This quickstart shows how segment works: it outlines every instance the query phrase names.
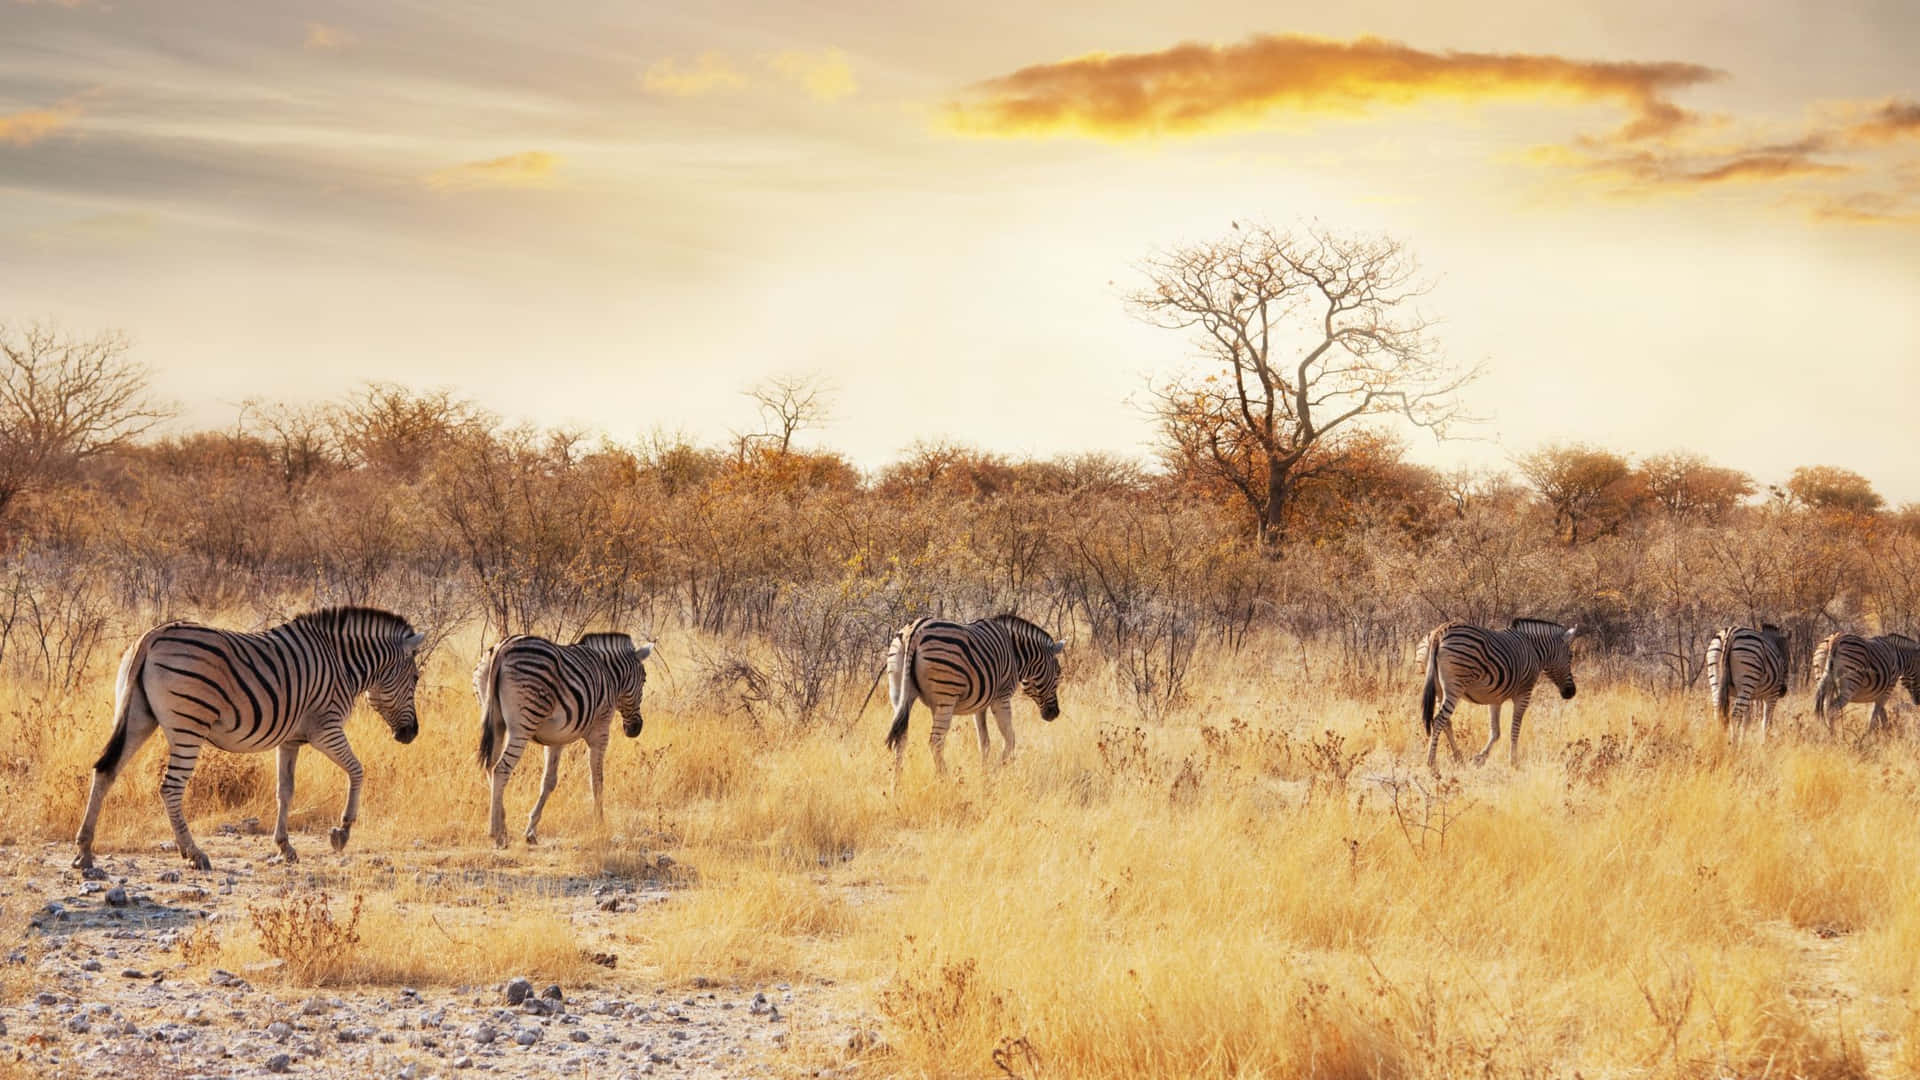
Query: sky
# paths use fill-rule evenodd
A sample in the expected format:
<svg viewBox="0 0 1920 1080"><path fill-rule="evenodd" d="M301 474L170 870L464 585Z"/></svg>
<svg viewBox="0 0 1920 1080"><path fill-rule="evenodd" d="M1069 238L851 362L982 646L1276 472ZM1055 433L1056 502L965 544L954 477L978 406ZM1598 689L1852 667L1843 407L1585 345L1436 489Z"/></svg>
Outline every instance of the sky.
<svg viewBox="0 0 1920 1080"><path fill-rule="evenodd" d="M1606 0L1392 0L970 5L750 2L493 4L223 0L0 0L0 320L125 332L186 424L229 424L243 399L318 401L375 379L457 391L512 420L583 426L625 441L662 428L713 441L755 426L745 387L776 373L822 372L836 387L833 421L816 438L872 466L920 439L954 438L1007 453L1152 452L1146 387L1197 362L1192 342L1132 317L1123 301L1153 253L1223 236L1236 219L1394 237L1412 250L1433 287L1422 303L1447 357L1485 370L1467 400L1486 421L1461 443L1409 436L1416 460L1498 467L1545 442L1584 441L1635 454L1690 449L1774 483L1799 464L1857 468L1894 501L1920 500L1914 414L1920 387L1920 7L1905 0Z"/></svg>

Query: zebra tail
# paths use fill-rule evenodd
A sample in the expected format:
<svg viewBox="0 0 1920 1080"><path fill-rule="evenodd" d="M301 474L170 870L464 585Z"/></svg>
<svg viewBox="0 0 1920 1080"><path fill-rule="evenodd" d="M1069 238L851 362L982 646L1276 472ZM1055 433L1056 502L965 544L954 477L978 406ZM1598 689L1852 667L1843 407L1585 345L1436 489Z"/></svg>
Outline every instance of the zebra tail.
<svg viewBox="0 0 1920 1080"><path fill-rule="evenodd" d="M1436 630L1429 635L1426 653L1426 677L1423 687L1421 701L1421 715L1424 731L1428 736L1432 734L1438 686L1438 674L1437 655L1440 636L1440 631Z"/></svg>
<svg viewBox="0 0 1920 1080"><path fill-rule="evenodd" d="M116 768L125 749L130 717L135 708L144 710L150 715L154 712L146 694L141 676L152 640L164 626L149 631L127 653L123 660L116 682L115 724L106 746L94 765L94 772L111 772Z"/></svg>
<svg viewBox="0 0 1920 1080"><path fill-rule="evenodd" d="M905 679L901 701L897 707L893 723L886 738L886 746L890 749L897 749L907 734L912 706L920 694L914 669L914 649L911 636L908 636L900 655L905 668Z"/></svg>
<svg viewBox="0 0 1920 1080"><path fill-rule="evenodd" d="M1814 708L1816 717L1825 718L1828 709L1827 699L1835 688L1835 680L1831 662L1831 636L1819 644L1812 659L1812 670L1820 674L1814 690Z"/></svg>
<svg viewBox="0 0 1920 1080"><path fill-rule="evenodd" d="M1729 635L1724 631L1709 645L1709 677L1712 684L1712 698L1715 711L1724 724L1730 720L1731 696Z"/></svg>
<svg viewBox="0 0 1920 1080"><path fill-rule="evenodd" d="M482 727L477 756L482 771L490 771L499 755L505 751L505 721L500 702L499 688L502 660L505 650L497 646L489 660L482 689Z"/></svg>

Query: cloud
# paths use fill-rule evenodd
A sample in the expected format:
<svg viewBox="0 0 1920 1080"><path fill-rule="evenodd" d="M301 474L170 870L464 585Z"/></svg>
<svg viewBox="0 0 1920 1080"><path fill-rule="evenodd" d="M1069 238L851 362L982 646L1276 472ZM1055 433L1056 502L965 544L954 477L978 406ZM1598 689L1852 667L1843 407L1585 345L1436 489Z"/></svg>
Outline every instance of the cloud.
<svg viewBox="0 0 1920 1080"><path fill-rule="evenodd" d="M858 87L851 66L842 50L830 48L817 53L795 50L783 51L770 58L767 63L774 72L804 87L813 98L820 101L833 101L853 94Z"/></svg>
<svg viewBox="0 0 1920 1080"><path fill-rule="evenodd" d="M1112 139L1195 134L1260 126L1274 114L1356 114L1433 99L1464 101L1555 100L1615 105L1628 115L1612 139L1629 142L1669 135L1690 125L1696 117L1670 100L1672 92L1720 78L1722 73L1696 63L1582 61L1552 55L1427 51L1371 36L1345 41L1298 35L1259 35L1232 46L1189 43L1152 53L1094 54L1030 67L974 85L969 94L948 103L944 114L951 129L969 135L1040 137L1078 135Z"/></svg>
<svg viewBox="0 0 1920 1080"><path fill-rule="evenodd" d="M340 28L317 22L308 22L306 26L303 48L314 50L330 50L342 48L355 43L356 39L352 34Z"/></svg>
<svg viewBox="0 0 1920 1080"><path fill-rule="evenodd" d="M427 187L440 191L465 191L487 189L521 189L551 187L555 181L555 174L562 162L558 155L542 151L528 151L487 160L464 163L431 173L422 179Z"/></svg>
<svg viewBox="0 0 1920 1080"><path fill-rule="evenodd" d="M1849 195L1824 197L1813 202L1808 212L1809 218L1817 223L1870 226L1920 226L1920 203L1902 194L1889 192L1864 192Z"/></svg>
<svg viewBox="0 0 1920 1080"><path fill-rule="evenodd" d="M643 77L643 88L651 93L677 97L689 97L741 89L747 85L747 80L724 54L710 51L702 54L691 64L683 68L676 58L668 57L649 66Z"/></svg>
<svg viewBox="0 0 1920 1080"><path fill-rule="evenodd" d="M21 146L31 145L72 125L83 112L77 101L70 99L49 107L28 109L0 115L0 143Z"/></svg>
<svg viewBox="0 0 1920 1080"><path fill-rule="evenodd" d="M1881 145L1905 138L1920 139L1920 102L1900 99L1891 99L1872 106L1865 118L1852 124L1845 129L1846 137L1854 143L1864 145Z"/></svg>

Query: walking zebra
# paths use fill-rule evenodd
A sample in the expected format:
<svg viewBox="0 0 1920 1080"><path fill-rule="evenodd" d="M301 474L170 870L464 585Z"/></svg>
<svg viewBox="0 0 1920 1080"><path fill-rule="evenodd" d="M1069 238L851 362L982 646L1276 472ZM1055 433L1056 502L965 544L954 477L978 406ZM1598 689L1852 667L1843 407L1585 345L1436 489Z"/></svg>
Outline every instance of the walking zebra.
<svg viewBox="0 0 1920 1080"><path fill-rule="evenodd" d="M157 729L170 746L160 791L180 854L199 870L210 869L210 861L191 836L181 808L185 789L204 745L236 753L278 750L278 808L274 839L286 862L297 861L286 828L299 747L310 744L345 771L349 793L339 826L330 832L332 849L342 850L358 813L363 771L348 742L343 723L363 691L401 744L410 743L419 732L413 697L418 677L416 654L425 637L397 615L371 608L345 607L307 613L261 633L241 633L175 621L149 630L124 656L117 679L115 728L95 767L74 865L81 868L93 866L93 840L102 802L123 767Z"/></svg>
<svg viewBox="0 0 1920 1080"><path fill-rule="evenodd" d="M1814 693L1815 713L1826 720L1830 735L1834 733L1838 714L1850 703L1873 702L1868 731L1869 735L1890 724L1886 702L1903 683L1914 700L1920 704L1920 643L1903 635L1890 634L1868 639L1854 634L1840 633L1828 636L1816 647L1812 666L1818 677Z"/></svg>
<svg viewBox="0 0 1920 1080"><path fill-rule="evenodd" d="M1002 762L1011 757L1015 747L1011 702L1016 686L1039 705L1043 720L1053 721L1058 715L1059 656L1067 645L1034 624L1011 613L965 624L933 619L920 619L902 628L890 644L887 663L891 701L896 713L885 743L895 751L896 780L904 754L904 741L914 701L924 701L933 713L929 742L937 769L945 774L944 743L954 713L975 713L983 766L987 765L990 746L986 715L992 711L1003 740Z"/></svg>
<svg viewBox="0 0 1920 1080"><path fill-rule="evenodd" d="M1519 731L1536 683L1543 673L1557 685L1564 700L1574 697L1576 689L1572 673L1570 643L1577 629L1542 619L1514 619L1507 630L1491 630L1459 621L1446 622L1431 632L1425 645L1425 680L1421 702L1422 718L1429 740L1428 767L1434 769L1440 733L1445 733L1456 764L1462 759L1451 726L1451 716L1460 699L1490 706L1491 731L1489 740L1473 761L1482 765L1501 737L1500 715L1503 702L1512 700L1510 762L1517 766Z"/></svg>
<svg viewBox="0 0 1920 1080"><path fill-rule="evenodd" d="M1755 705L1761 708L1760 738L1766 739L1775 705L1787 691L1788 665L1787 636L1774 624L1763 624L1760 628L1728 627L1715 634L1705 653L1709 693L1714 711L1724 727L1737 718L1743 727L1750 726Z"/></svg>
<svg viewBox="0 0 1920 1080"><path fill-rule="evenodd" d="M478 761L491 778L490 835L497 847L508 845L504 805L505 788L529 741L547 748L541 791L528 818L524 840L533 845L542 811L557 784L560 759L566 745L584 739L589 749L589 767L596 817L604 826L603 769L613 713L617 707L623 718L623 731L630 738L640 735L643 724L641 704L646 675L643 662L654 648L651 643L636 647L631 637L623 633L592 633L568 647L530 634L506 638L484 657L476 674L476 692L483 712Z"/></svg>

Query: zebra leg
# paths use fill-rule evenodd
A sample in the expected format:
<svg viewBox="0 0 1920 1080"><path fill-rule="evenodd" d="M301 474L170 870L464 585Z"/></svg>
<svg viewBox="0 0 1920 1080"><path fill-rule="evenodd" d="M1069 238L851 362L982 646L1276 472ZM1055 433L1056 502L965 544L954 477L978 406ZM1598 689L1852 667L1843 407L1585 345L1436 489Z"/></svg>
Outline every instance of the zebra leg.
<svg viewBox="0 0 1920 1080"><path fill-rule="evenodd" d="M1490 713L1490 734L1488 742L1483 747L1474 757L1473 761L1476 766L1483 765L1492 751L1497 746L1502 734L1501 717L1503 702L1497 701L1489 705Z"/></svg>
<svg viewBox="0 0 1920 1080"><path fill-rule="evenodd" d="M1000 760L1003 765L1013 756L1016 743L1012 715L1011 700L995 703L993 710L997 726L1003 741L1003 750Z"/></svg>
<svg viewBox="0 0 1920 1080"><path fill-rule="evenodd" d="M122 769L159 728L157 720L147 707L143 693L137 700L130 699L123 705L124 731L117 725L115 738L111 739L95 767L83 820L76 836L77 853L72 865L80 870L94 866L93 844L97 823L105 797Z"/></svg>
<svg viewBox="0 0 1920 1080"><path fill-rule="evenodd" d="M987 710L983 709L975 715L977 727L980 749L982 767L983 773L990 764L990 743Z"/></svg>
<svg viewBox="0 0 1920 1080"><path fill-rule="evenodd" d="M1437 749L1441 735L1444 731L1456 765L1461 762L1461 755L1451 729L1451 716L1456 706L1456 698L1449 692L1445 697L1432 722L1429 732L1429 751L1427 763L1430 770L1437 772L1436 761Z"/></svg>
<svg viewBox="0 0 1920 1080"><path fill-rule="evenodd" d="M344 771L348 780L348 794L340 825L330 831L330 845L335 852L342 851L349 839L351 828L358 816L364 769L351 749L341 722L336 720L312 742L315 748Z"/></svg>
<svg viewBox="0 0 1920 1080"><path fill-rule="evenodd" d="M509 722L505 744L491 771L491 797L489 823L489 834L496 847L505 848L508 844L508 834L505 824L504 795L507 784L527 743L526 737L519 732L516 724Z"/></svg>
<svg viewBox="0 0 1920 1080"><path fill-rule="evenodd" d="M589 760L590 779L597 825L600 830L604 832L606 826L603 797L604 761L610 727L610 720L609 725L600 731L597 738L591 732L587 737Z"/></svg>
<svg viewBox="0 0 1920 1080"><path fill-rule="evenodd" d="M277 749L277 817L273 837L285 862L290 864L298 862L298 857L290 843L288 831L288 816L294 789L295 768L300 745L296 743L282 743Z"/></svg>
<svg viewBox="0 0 1920 1080"><path fill-rule="evenodd" d="M944 759L944 743L954 714L951 704L934 709L930 733L930 747L938 775L945 777L947 769Z"/></svg>
<svg viewBox="0 0 1920 1080"><path fill-rule="evenodd" d="M184 792L196 765L202 744L197 737L183 734L178 741L171 741L160 789L164 807L174 834L177 848L183 858L198 870L211 870L211 860L197 845L188 829L183 810Z"/></svg>
<svg viewBox="0 0 1920 1080"><path fill-rule="evenodd" d="M536 832L539 819L550 796L557 786L560 763L564 748L562 745L546 745L545 750L545 765L540 792L529 815L525 833L525 840L530 845L537 843Z"/></svg>
<svg viewBox="0 0 1920 1080"><path fill-rule="evenodd" d="M1518 743L1524 715L1530 703L1530 692L1524 692L1514 699L1510 727L1510 766L1517 769L1520 764L1518 749Z"/></svg>

